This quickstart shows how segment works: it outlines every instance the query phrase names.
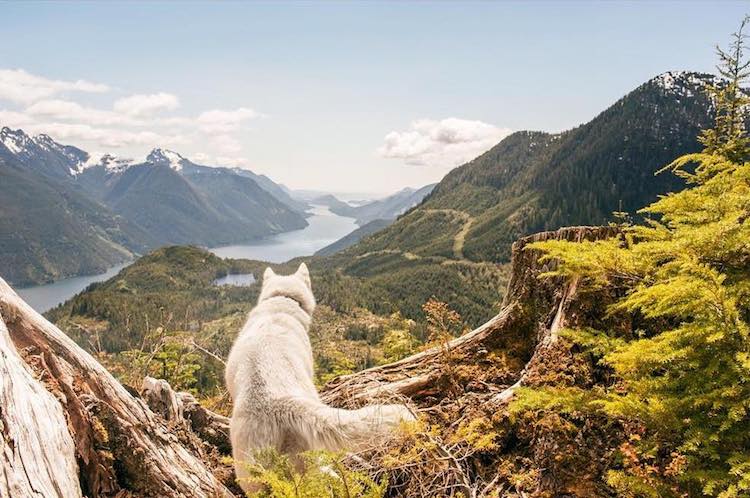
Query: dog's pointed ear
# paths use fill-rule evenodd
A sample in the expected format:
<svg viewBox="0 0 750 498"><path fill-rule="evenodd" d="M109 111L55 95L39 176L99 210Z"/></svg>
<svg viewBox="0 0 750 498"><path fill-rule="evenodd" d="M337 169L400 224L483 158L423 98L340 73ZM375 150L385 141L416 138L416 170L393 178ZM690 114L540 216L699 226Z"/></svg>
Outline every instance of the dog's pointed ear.
<svg viewBox="0 0 750 498"><path fill-rule="evenodd" d="M311 281L309 271L307 266L304 262L302 263L301 263L296 273L299 277L303 279L309 288L310 286L311 288Z"/></svg>
<svg viewBox="0 0 750 498"><path fill-rule="evenodd" d="M272 268L271 267L267 267L265 271L264 270L263 279L264 281L276 275Z"/></svg>

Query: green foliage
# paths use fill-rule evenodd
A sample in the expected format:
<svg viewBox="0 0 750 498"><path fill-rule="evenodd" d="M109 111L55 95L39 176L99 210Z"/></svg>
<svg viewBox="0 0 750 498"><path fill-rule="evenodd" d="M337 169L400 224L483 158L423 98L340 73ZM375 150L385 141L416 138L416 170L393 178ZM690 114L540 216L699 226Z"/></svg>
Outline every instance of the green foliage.
<svg viewBox="0 0 750 498"><path fill-rule="evenodd" d="M397 361L406 357L416 352L419 344L414 335L407 330L401 329L395 329L387 332L382 342L383 350L383 359L385 363L389 363Z"/></svg>
<svg viewBox="0 0 750 498"><path fill-rule="evenodd" d="M388 316L379 316L361 308L357 308L348 313L338 313L325 305L318 305L310 331L310 335L316 366L316 380L318 384L324 384L335 377L399 359L415 351L423 342L422 327L413 321L404 318L398 313Z"/></svg>
<svg viewBox="0 0 750 498"><path fill-rule="evenodd" d="M745 132L745 109L750 103L750 99L740 85L750 74L750 61L743 59L744 43L744 35L743 31L749 19L745 17L738 32L733 35L733 41L728 52L717 46L717 54L721 62L717 67L719 74L727 80L727 85L709 87L709 91L716 104L717 114L714 128L703 131L700 140L707 154L719 154L735 163L743 162L748 159L747 153L750 148L750 140Z"/></svg>
<svg viewBox="0 0 750 498"><path fill-rule="evenodd" d="M645 425L645 436L620 449L624 464L609 474L609 483L624 496L708 495L726 498L750 495L750 243L750 146L743 121L748 101L740 89L748 64L743 61L743 37L741 29L729 54L719 51L723 73L731 81L712 90L717 106L716 126L701 135L704 151L682 156L667 167L685 180L690 187L680 192L667 194L641 211L647 222L623 227L620 237L594 242L542 242L531 247L545 251L545 258L561 261L559 266L546 275L578 278L589 287L620 289L625 294L608 310L615 316L642 316L647 326L628 335L589 331L567 334L598 355L601 364L614 370L617 381L608 390L524 390L515 410L544 405L550 409L602 411L622 421Z"/></svg>
<svg viewBox="0 0 750 498"><path fill-rule="evenodd" d="M509 413L513 418L529 411L540 410L550 410L560 414L574 415L596 409L600 406L601 392L573 387L560 387L528 388L522 387L517 390L517 400L510 405Z"/></svg>
<svg viewBox="0 0 750 498"><path fill-rule="evenodd" d="M191 390L205 397L221 394L223 365L209 353L225 358L250 309L257 300L259 285L241 287L212 285L215 279L228 273L251 273L259 278L267 263L244 260L225 260L199 248L178 246L160 249L140 259L108 281L92 285L84 292L47 315L81 345L93 353L125 383L138 386L144 375L166 378L175 388ZM385 362L383 339L393 330L405 333L403 344L389 343L389 355L406 355L424 342L424 335L417 323L398 314L375 315L358 304L366 300L367 289L361 281L335 270L327 270L314 266L313 283L319 303L310 333L319 383ZM283 273L295 267L296 263L275 266Z"/></svg>
<svg viewBox="0 0 750 498"><path fill-rule="evenodd" d="M317 368L317 374L320 385L324 384L338 376L350 374L356 371L356 365L354 361L338 348L327 351L325 358L325 364L324 368ZM317 364L320 366L323 362L319 359Z"/></svg>
<svg viewBox="0 0 750 498"><path fill-rule="evenodd" d="M205 357L196 350L191 334L183 332L167 332L158 327L143 344L140 349L132 349L110 354L102 351L95 353L100 362L127 384L138 386L146 375L167 380L174 389L196 393L199 388L215 387L221 383L221 370L205 362Z"/></svg>
<svg viewBox="0 0 750 498"><path fill-rule="evenodd" d="M428 339L430 343L441 344L465 332L466 328L462 322L460 314L451 308L445 303L431 297L423 306L427 324Z"/></svg>
<svg viewBox="0 0 750 498"><path fill-rule="evenodd" d="M366 474L348 469L344 463L342 455L319 451L303 453L294 459L271 450L266 450L256 454L255 463L247 463L247 470L250 474L249 481L261 489L248 495L252 497L263 498L317 498L321 497L340 498L380 498L384 496L387 488L387 481L376 482Z"/></svg>

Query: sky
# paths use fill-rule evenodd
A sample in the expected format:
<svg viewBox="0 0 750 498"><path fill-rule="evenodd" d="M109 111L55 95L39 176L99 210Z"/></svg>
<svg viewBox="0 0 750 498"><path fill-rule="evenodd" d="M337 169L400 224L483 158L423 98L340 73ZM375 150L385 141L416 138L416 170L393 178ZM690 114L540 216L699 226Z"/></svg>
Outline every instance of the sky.
<svg viewBox="0 0 750 498"><path fill-rule="evenodd" d="M200 164L245 167L294 188L341 192L386 193L436 182L450 170L487 150L513 131L529 129L556 132L587 122L633 88L667 70L714 71L716 43L725 45L750 7L750 2L272 2L0 2L0 125L48 134L60 142L79 146L93 154L108 153L139 159L156 147L171 149Z"/></svg>

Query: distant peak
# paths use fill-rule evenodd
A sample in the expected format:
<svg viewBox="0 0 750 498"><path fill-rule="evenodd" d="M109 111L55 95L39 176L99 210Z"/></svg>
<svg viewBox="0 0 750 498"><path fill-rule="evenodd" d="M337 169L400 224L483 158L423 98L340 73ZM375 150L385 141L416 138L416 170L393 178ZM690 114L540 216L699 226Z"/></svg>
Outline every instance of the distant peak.
<svg viewBox="0 0 750 498"><path fill-rule="evenodd" d="M148 163L167 165L175 171L180 171L182 168L182 163L185 159L179 154L173 151L159 148L154 148L149 154L146 159Z"/></svg>
<svg viewBox="0 0 750 498"><path fill-rule="evenodd" d="M71 174L75 176L90 168L98 166L103 166L108 173L118 173L125 170L135 162L132 159L122 158L109 153L93 153L88 155L88 157L85 161L81 161L75 170L71 170Z"/></svg>
<svg viewBox="0 0 750 498"><path fill-rule="evenodd" d="M10 127L4 126L0 131L0 136L5 137L22 137L29 138L23 130L19 129L14 130Z"/></svg>
<svg viewBox="0 0 750 498"><path fill-rule="evenodd" d="M0 130L0 134L3 135L9 135L11 134L16 135L20 134L25 135L25 133L20 129L14 130L7 126L3 126Z"/></svg>
<svg viewBox="0 0 750 498"><path fill-rule="evenodd" d="M35 136L31 139L33 142L47 150L55 148L56 149L61 149L64 147L54 140L47 134L40 134Z"/></svg>
<svg viewBox="0 0 750 498"><path fill-rule="evenodd" d="M0 142L15 155L25 150L31 140L21 129L13 130L6 126L0 130Z"/></svg>

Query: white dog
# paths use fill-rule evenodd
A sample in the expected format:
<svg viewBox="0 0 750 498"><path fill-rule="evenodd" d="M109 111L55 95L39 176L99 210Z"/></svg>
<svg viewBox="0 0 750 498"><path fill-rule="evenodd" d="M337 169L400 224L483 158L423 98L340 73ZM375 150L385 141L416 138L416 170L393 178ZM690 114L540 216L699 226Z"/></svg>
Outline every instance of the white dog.
<svg viewBox="0 0 750 498"><path fill-rule="evenodd" d="M231 438L237 476L242 486L247 490L252 487L247 484L247 462L252 461L254 451L270 447L290 455L309 450L357 450L394 429L403 420L414 420L412 413L403 405L374 405L355 410L335 409L324 404L320 399L314 383L313 358L308 333L315 302L307 266L303 263L292 276L277 276L270 267L266 269L258 304L251 312L230 353L226 368L226 383L234 403L230 426Z"/></svg>

